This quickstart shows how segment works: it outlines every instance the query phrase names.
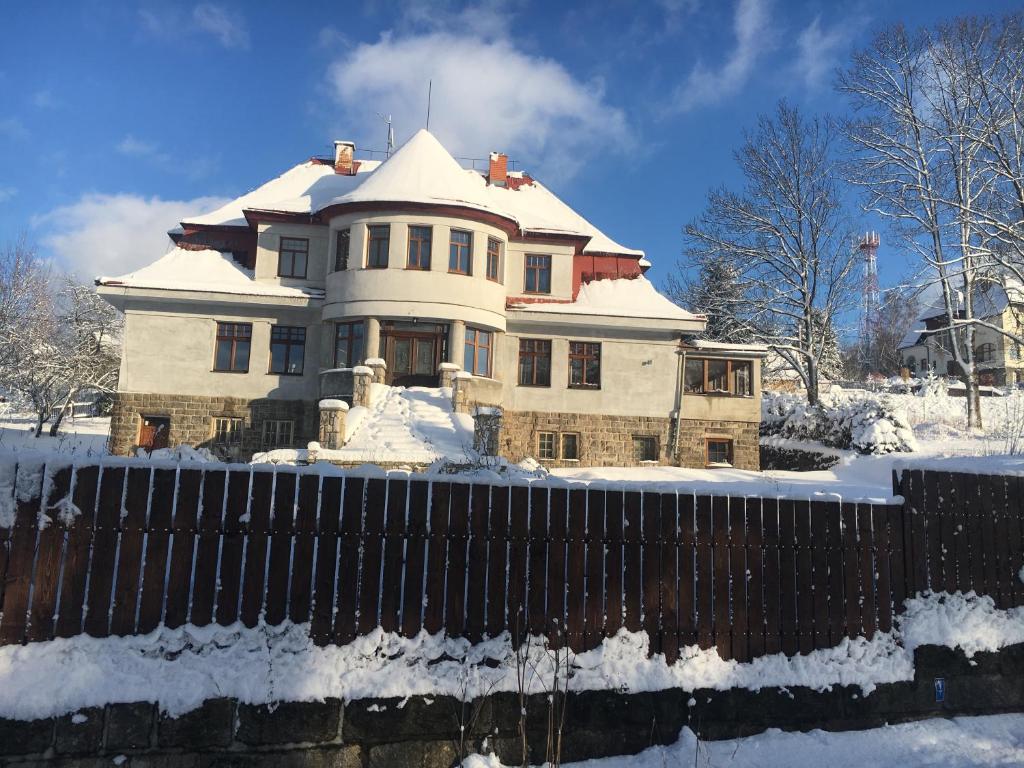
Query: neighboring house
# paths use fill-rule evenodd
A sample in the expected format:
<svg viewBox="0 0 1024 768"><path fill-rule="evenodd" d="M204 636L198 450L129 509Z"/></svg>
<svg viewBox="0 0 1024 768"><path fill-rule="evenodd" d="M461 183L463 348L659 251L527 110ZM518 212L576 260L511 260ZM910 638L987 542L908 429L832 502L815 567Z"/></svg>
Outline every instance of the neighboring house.
<svg viewBox="0 0 1024 768"><path fill-rule="evenodd" d="M958 376L952 352L948 318L942 298L938 296L923 302L923 309L913 327L903 340L899 350L902 365L916 378L932 373L938 376ZM1019 344L990 328L976 326L974 334L974 355L980 385L1016 386L1024 382L1024 361ZM986 282L974 294L974 316L988 323L1015 333L1021 333L1020 313L1024 306L1019 290L1012 287L1006 288L994 282Z"/></svg>
<svg viewBox="0 0 1024 768"><path fill-rule="evenodd" d="M365 404L370 381L399 386L452 386L455 410L470 414L479 405L501 407L497 451L515 461L531 455L546 465L631 465L648 462L757 468L762 347L695 342L706 321L663 298L642 275L649 265L642 252L614 242L527 174L508 171L507 156L492 152L487 173L464 169L428 131L420 131L384 162L355 160L351 142L336 142L335 160L311 159L212 213L187 220L170 233L176 247L155 263L124 276L98 278L98 291L126 314L123 363L113 411L111 449L116 453L183 443L231 449L236 456L272 448L302 446L318 437L321 397Z"/></svg>

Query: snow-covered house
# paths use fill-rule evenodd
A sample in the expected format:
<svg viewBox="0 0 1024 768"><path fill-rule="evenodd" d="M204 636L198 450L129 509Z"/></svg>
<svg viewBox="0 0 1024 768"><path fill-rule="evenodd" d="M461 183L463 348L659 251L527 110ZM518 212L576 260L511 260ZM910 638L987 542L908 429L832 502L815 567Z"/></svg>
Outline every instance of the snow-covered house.
<svg viewBox="0 0 1024 768"><path fill-rule="evenodd" d="M527 173L509 171L507 156L492 152L486 173L462 167L428 131L420 131L384 162L355 159L352 142L336 142L335 158L306 161L216 211L184 221L170 233L175 245L162 259L133 273L97 279L98 291L126 314L123 365L113 415L111 447L117 453L164 444L235 445L238 453L304 444L318 437L321 398L365 402L370 382L394 386L451 387L454 410L471 415L480 405L501 408L497 450L512 460L531 456L548 465L627 465L650 462L757 467L762 348L694 342L706 320L667 301L642 275L649 265L642 252L611 240Z"/></svg>
<svg viewBox="0 0 1024 768"><path fill-rule="evenodd" d="M953 356L948 318L941 294L933 288L922 301L922 309L916 321L901 343L899 350L902 365L914 376L926 376L930 372L938 376L958 376ZM976 325L974 335L974 356L980 385L1015 386L1024 383L1024 365L1020 345L994 329ZM1019 335L1023 332L1020 313L1024 308L1024 297L1020 289L1012 286L1005 287L994 281L983 281L975 291L973 300L974 316L989 324Z"/></svg>

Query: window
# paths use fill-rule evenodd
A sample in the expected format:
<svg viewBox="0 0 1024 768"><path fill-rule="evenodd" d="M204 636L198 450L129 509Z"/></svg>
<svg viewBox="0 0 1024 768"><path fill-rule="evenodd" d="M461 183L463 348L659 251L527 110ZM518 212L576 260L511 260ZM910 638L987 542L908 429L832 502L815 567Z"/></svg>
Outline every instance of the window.
<svg viewBox="0 0 1024 768"><path fill-rule="evenodd" d="M261 440L261 448L264 450L290 446L293 441L293 432L294 422L290 420L268 420L263 422Z"/></svg>
<svg viewBox="0 0 1024 768"><path fill-rule="evenodd" d="M244 419L240 418L226 417L214 417L212 421L213 442L217 444L226 445L236 445L241 443L244 425Z"/></svg>
<svg viewBox="0 0 1024 768"><path fill-rule="evenodd" d="M307 270L308 249L309 243L308 239L282 237L280 241L278 271L278 277L305 278Z"/></svg>
<svg viewBox="0 0 1024 768"><path fill-rule="evenodd" d="M561 436L561 456L563 460L570 460L574 461L579 459L579 435L576 433L563 433Z"/></svg>
<svg viewBox="0 0 1024 768"><path fill-rule="evenodd" d="M522 386L550 386L551 350L551 342L547 340L527 339L520 339L519 350L519 364L518 383Z"/></svg>
<svg viewBox="0 0 1024 768"><path fill-rule="evenodd" d="M466 332L464 369L473 374L486 377L491 375L491 353L492 333L485 331L467 327Z"/></svg>
<svg viewBox="0 0 1024 768"><path fill-rule="evenodd" d="M336 323L336 330L334 363L335 367L340 368L352 367L356 365L363 359L364 351L364 323L360 322Z"/></svg>
<svg viewBox="0 0 1024 768"><path fill-rule="evenodd" d="M271 357L270 374L299 375L303 374L304 351L306 331L305 327L273 326L271 332Z"/></svg>
<svg viewBox="0 0 1024 768"><path fill-rule="evenodd" d="M344 229L338 231L337 235L334 271L343 271L348 269L349 252L350 244L350 229Z"/></svg>
<svg viewBox="0 0 1024 768"><path fill-rule="evenodd" d="M449 272L470 275L472 263L472 232L452 229L450 235L450 249Z"/></svg>
<svg viewBox="0 0 1024 768"><path fill-rule="evenodd" d="M538 457L541 459L557 459L557 451L556 434L553 432L538 432Z"/></svg>
<svg viewBox="0 0 1024 768"><path fill-rule="evenodd" d="M707 438L706 443L707 447L706 452L707 465L711 466L731 466L733 461L733 440L724 438Z"/></svg>
<svg viewBox="0 0 1024 768"><path fill-rule="evenodd" d="M215 354L214 370L225 372L248 372L251 343L252 325L247 323L217 323L216 349Z"/></svg>
<svg viewBox="0 0 1024 768"><path fill-rule="evenodd" d="M995 361L995 346L991 343L983 343L985 344L978 345L975 351L975 356L976 362L983 363Z"/></svg>
<svg viewBox="0 0 1024 768"><path fill-rule="evenodd" d="M600 343L570 342L569 347L569 388L600 388Z"/></svg>
<svg viewBox="0 0 1024 768"><path fill-rule="evenodd" d="M428 226L409 226L408 259L407 267L410 269L429 270L431 257L432 228Z"/></svg>
<svg viewBox="0 0 1024 768"><path fill-rule="evenodd" d="M525 261L525 280L524 289L526 293L543 293L547 294L551 292L551 256L537 255L527 255Z"/></svg>
<svg viewBox="0 0 1024 768"><path fill-rule="evenodd" d="M910 356L907 360L906 365L908 371L912 374L916 372L916 359L914 356Z"/></svg>
<svg viewBox="0 0 1024 768"><path fill-rule="evenodd" d="M704 394L708 393L744 396L752 395L753 364L749 361L698 359L689 358L686 362L684 374L684 392L690 394Z"/></svg>
<svg viewBox="0 0 1024 768"><path fill-rule="evenodd" d="M956 376L956 363L953 361L947 361L946 368L947 376Z"/></svg>
<svg viewBox="0 0 1024 768"><path fill-rule="evenodd" d="M658 461L658 438L654 436L635 435L633 438L633 453L634 461L638 462L649 462Z"/></svg>
<svg viewBox="0 0 1024 768"><path fill-rule="evenodd" d="M388 268L388 261L390 225L372 225L368 228L368 235L367 268Z"/></svg>
<svg viewBox="0 0 1024 768"><path fill-rule="evenodd" d="M501 242L493 237L488 239L486 270L486 275L487 279L498 282L501 282Z"/></svg>

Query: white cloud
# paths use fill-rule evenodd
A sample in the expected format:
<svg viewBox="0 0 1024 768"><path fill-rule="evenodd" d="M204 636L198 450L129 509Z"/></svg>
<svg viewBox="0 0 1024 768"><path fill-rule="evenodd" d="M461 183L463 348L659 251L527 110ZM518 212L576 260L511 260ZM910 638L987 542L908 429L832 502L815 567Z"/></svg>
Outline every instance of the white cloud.
<svg viewBox="0 0 1024 768"><path fill-rule="evenodd" d="M0 186L0 203L6 202L14 197L17 193L17 189L12 186Z"/></svg>
<svg viewBox="0 0 1024 768"><path fill-rule="evenodd" d="M754 71L758 58L773 46L768 10L769 0L738 0L733 17L733 29L736 45L719 69L709 69L702 63L698 63L690 73L685 83L677 89L674 99L675 107L686 112L697 107L716 103L740 91Z"/></svg>
<svg viewBox="0 0 1024 768"><path fill-rule="evenodd" d="M399 140L425 124L428 82L432 80L431 132L456 156L484 157L489 150L505 151L533 171L542 166L548 174L572 175L585 161L585 153L597 149L607 156L631 144L631 132L624 112L605 102L602 82L582 83L555 60L525 54L506 39L486 40L482 34L455 35L437 31L407 36L384 35L377 43L359 45L330 67L327 77L337 99L346 112L346 122L336 138L353 138L379 149L384 130L375 112L391 113ZM489 21L483 28L493 28Z"/></svg>
<svg viewBox="0 0 1024 768"><path fill-rule="evenodd" d="M32 94L32 104L36 107L42 109L53 109L58 107L59 103L50 89L41 89Z"/></svg>
<svg viewBox="0 0 1024 768"><path fill-rule="evenodd" d="M209 211L226 204L227 200L216 197L202 197L190 200L165 200L158 197L147 198L131 194L109 194L91 193L82 196L77 202L57 208L32 220L33 227L41 231L40 242L55 257L85 280L104 275L120 275L150 263L160 257L166 250L169 242L166 232L186 217Z"/></svg>
<svg viewBox="0 0 1024 768"><path fill-rule="evenodd" d="M830 29L822 29L821 17L817 16L810 24L801 31L797 39L798 56L794 66L795 75L802 79L807 88L816 88L822 85L826 76L834 70L840 57L866 22L862 19L847 19L837 24Z"/></svg>
<svg viewBox="0 0 1024 768"><path fill-rule="evenodd" d="M118 152L125 155L138 157L153 156L157 154L158 146L154 143L139 139L131 134L127 134L116 146Z"/></svg>
<svg viewBox="0 0 1024 768"><path fill-rule="evenodd" d="M4 136L13 140L19 140L28 138L30 134L28 130L20 120L14 116L9 118L0 118L0 136Z"/></svg>
<svg viewBox="0 0 1024 768"><path fill-rule="evenodd" d="M230 12L222 6L210 3L203 3L195 7L192 14L193 20L199 28L214 35L223 47L247 49L250 43L248 30L245 21L240 15Z"/></svg>

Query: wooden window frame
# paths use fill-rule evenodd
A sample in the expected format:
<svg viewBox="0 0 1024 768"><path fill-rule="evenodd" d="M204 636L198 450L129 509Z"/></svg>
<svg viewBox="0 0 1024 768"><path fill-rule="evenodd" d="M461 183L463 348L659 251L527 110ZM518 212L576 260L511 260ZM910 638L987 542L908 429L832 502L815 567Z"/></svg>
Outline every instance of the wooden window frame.
<svg viewBox="0 0 1024 768"><path fill-rule="evenodd" d="M468 230L454 229L450 229L449 246L449 259L448 272L451 274L459 274L468 276L472 276L473 246L473 232ZM455 242L454 237L456 233L463 234L468 236L468 243L459 243ZM464 271L460 268L462 248L466 250L466 270Z"/></svg>
<svg viewBox="0 0 1024 768"><path fill-rule="evenodd" d="M519 338L519 351L517 369L517 386L550 388L551 382L552 344L551 340L528 338ZM528 382L523 381L521 362L525 356L533 358L532 381ZM538 382L537 370L537 360L546 357L548 362L547 383ZM546 346L546 354L535 349L524 349L524 346L541 345Z"/></svg>
<svg viewBox="0 0 1024 768"><path fill-rule="evenodd" d="M731 397L750 398L754 396L754 370L753 361L736 359L687 357L686 365L693 363L702 363L703 369L702 392L686 391L684 386L684 395L698 396ZM728 392L718 391L710 391L708 371L708 365L709 361L726 362L726 379L730 388ZM733 363L738 365L748 367L751 373L748 380L749 392L745 393L738 393L732 390L733 384ZM686 373L684 365L684 383Z"/></svg>
<svg viewBox="0 0 1024 768"><path fill-rule="evenodd" d="M407 260L406 268L411 270L422 271L430 271L431 267L431 257L433 229L432 225L408 225ZM424 230L428 233L426 238L416 237L413 234L414 230ZM413 242L417 243L417 259L415 264L413 258ZM423 246L426 242L425 265L423 263L424 259Z"/></svg>
<svg viewBox="0 0 1024 768"><path fill-rule="evenodd" d="M528 294L551 295L552 279L553 259L551 255L537 254L526 254L524 258L524 293ZM545 272L547 273L548 283L546 291L540 288L540 283L541 275ZM545 260L546 266L530 263L530 259L538 259ZM529 287L530 277L533 273L536 287L532 289Z"/></svg>
<svg viewBox="0 0 1024 768"><path fill-rule="evenodd" d="M346 228L337 231L335 245L335 250L334 271L346 271L348 268L351 244L351 228ZM344 249L342 252L342 245L344 242Z"/></svg>
<svg viewBox="0 0 1024 768"><path fill-rule="evenodd" d="M580 433L576 432L566 432L559 435L559 456L562 461L566 461L579 462L581 453L580 448ZM565 442L566 437L575 439L575 456L569 457L566 455Z"/></svg>
<svg viewBox="0 0 1024 768"><path fill-rule="evenodd" d="M365 264L367 269L387 269L389 265L390 237L390 224L377 224L375 225L367 225L367 247ZM375 252L374 247L374 243L384 241L383 256L383 263L374 263L373 258ZM375 235L383 231L385 234L384 238Z"/></svg>
<svg viewBox="0 0 1024 768"><path fill-rule="evenodd" d="M705 436L705 467L710 468L722 468L734 466L734 441L732 437L724 436ZM710 453L711 443L727 443L727 448L728 462L712 462Z"/></svg>
<svg viewBox="0 0 1024 768"><path fill-rule="evenodd" d="M262 422L260 434L260 445L263 450L271 450L277 447L284 447L294 443L294 437L295 433L294 428L295 424L294 420L286 419L269 419ZM284 441L279 440L275 440L276 445L271 445L267 440L268 426L272 425L276 425L274 431L279 438L281 425L287 425L288 439Z"/></svg>
<svg viewBox="0 0 1024 768"><path fill-rule="evenodd" d="M643 434L632 434L633 458L636 463L647 463L658 462L660 459L660 452L661 448L660 441L657 435ZM654 448L654 458L650 459L638 458L637 453L637 441L652 441Z"/></svg>
<svg viewBox="0 0 1024 768"><path fill-rule="evenodd" d="M464 369L473 375L486 378L490 378L493 370L494 358L494 332L477 328L467 327L464 346L464 351L471 346L473 350L473 356L472 365L467 364L467 362L464 358ZM481 349L486 349L488 353L487 356L487 371L483 373L477 373L476 368L477 353ZM480 334L486 334L488 339L487 344L482 344L478 343ZM470 339L472 334L472 342Z"/></svg>
<svg viewBox="0 0 1024 768"><path fill-rule="evenodd" d="M487 247L486 270L486 278L491 281L501 283L501 242L498 238L489 237Z"/></svg>
<svg viewBox="0 0 1024 768"><path fill-rule="evenodd" d="M245 419L241 417L211 416L211 441L217 445L230 445L234 446L241 445L245 426ZM234 426L230 431L234 438L220 439L220 431L218 428L218 422L229 422Z"/></svg>
<svg viewBox="0 0 1024 768"><path fill-rule="evenodd" d="M278 265L277 276L279 277L297 279L306 279L308 271L309 261L309 239L286 236L279 237ZM295 269L295 255L300 255L304 256L304 266L301 274L297 273ZM285 241L290 241L294 243L304 243L306 250L300 250L295 247L285 248ZM288 272L284 272L285 254L290 254L290 260L291 270Z"/></svg>
<svg viewBox="0 0 1024 768"><path fill-rule="evenodd" d="M990 363L996 361L996 345L991 342L987 342L977 345L975 351L975 362L982 363Z"/></svg>
<svg viewBox="0 0 1024 768"><path fill-rule="evenodd" d="M544 430L537 432L537 458L541 460L558 460L559 456L559 436L557 432ZM543 452L543 438L550 435L551 441L551 455L546 456Z"/></svg>
<svg viewBox="0 0 1024 768"><path fill-rule="evenodd" d="M304 372L305 351L307 336L307 329L303 326L272 325L270 339L270 357L267 374L283 376L302 376ZM285 371L273 371L274 361L273 349L276 344L286 346L285 361ZM293 348L301 347L302 360L299 370L294 372L287 370L292 362ZM275 338L275 332L289 332L302 330L301 341L295 338Z"/></svg>
<svg viewBox="0 0 1024 768"><path fill-rule="evenodd" d="M601 388L601 377L602 357L601 342L569 341L568 388L573 389L598 390ZM587 361L596 359L598 364L597 381L593 382L587 381ZM572 364L574 360L582 360L582 381L578 383L572 383ZM596 347L596 355L587 353L574 352L574 347L581 345L586 348Z"/></svg>
<svg viewBox="0 0 1024 768"><path fill-rule="evenodd" d="M335 322L334 347L333 362L335 368L344 367L353 367L359 363L351 361L347 366L340 366L338 359L338 342L342 335L342 329L347 329L347 336L349 352L350 357L352 354L352 347L353 341L356 337L355 329L358 327L363 328L359 339L362 346L363 357L365 357L366 330L364 321L351 321L347 322Z"/></svg>
<svg viewBox="0 0 1024 768"><path fill-rule="evenodd" d="M252 354L252 323L235 323L218 321L216 329L213 368L213 372L234 373L248 373ZM240 340L248 341L249 347L249 355L244 368L235 368L237 345ZM231 346L229 368L217 368L218 353L221 342L229 342ZM240 336L233 334L222 333L222 328L248 328L248 336Z"/></svg>

